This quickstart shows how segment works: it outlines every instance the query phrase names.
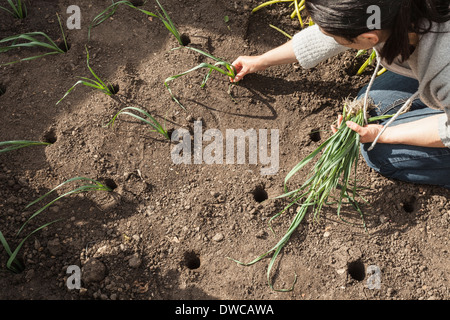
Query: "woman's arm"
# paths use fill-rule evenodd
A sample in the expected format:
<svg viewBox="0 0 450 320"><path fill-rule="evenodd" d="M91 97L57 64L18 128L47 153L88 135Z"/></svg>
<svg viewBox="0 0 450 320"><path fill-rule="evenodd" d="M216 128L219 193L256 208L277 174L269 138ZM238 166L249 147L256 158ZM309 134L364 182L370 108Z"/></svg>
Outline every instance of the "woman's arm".
<svg viewBox="0 0 450 320"><path fill-rule="evenodd" d="M237 76L234 81L236 82L242 79L246 74L264 70L269 67L272 66L297 62L305 69L313 68L321 62L347 50L348 48L337 43L333 38L328 36L321 32L318 26L314 25L304 29L296 34L292 39L286 43L259 56L243 56L238 58L233 64L237 71Z"/></svg>
<svg viewBox="0 0 450 320"><path fill-rule="evenodd" d="M396 144L402 144L426 147L445 148L445 146L440 138L438 129L440 117L445 117L445 114L423 118L420 120L388 127L380 137L377 143ZM361 143L372 143L376 137L383 128L383 126L374 124L362 127L351 121L347 121L346 123L348 127L358 133L361 139Z"/></svg>
<svg viewBox="0 0 450 320"><path fill-rule="evenodd" d="M262 71L271 66L293 63L297 61L293 48L292 43L292 39L286 43L261 55L257 56L243 56L239 57L233 62L233 66L236 68L237 74L235 78L234 77L234 82L237 82L242 79L245 75L259 71Z"/></svg>

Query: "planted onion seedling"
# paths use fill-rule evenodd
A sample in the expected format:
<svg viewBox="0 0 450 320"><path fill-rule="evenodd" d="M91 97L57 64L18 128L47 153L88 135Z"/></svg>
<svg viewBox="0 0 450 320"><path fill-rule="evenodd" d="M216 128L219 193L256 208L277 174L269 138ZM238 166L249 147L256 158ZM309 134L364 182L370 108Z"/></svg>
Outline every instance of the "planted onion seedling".
<svg viewBox="0 0 450 320"><path fill-rule="evenodd" d="M57 45L49 36L42 32L33 32L9 37L0 40L0 45L8 43L12 43L2 47L0 47L0 53L6 52L15 49L23 47L41 47L45 48L49 50L47 53L30 57L7 63L1 64L0 66L4 66L16 63L23 61L27 61L36 59L50 55L58 54L66 52Z"/></svg>
<svg viewBox="0 0 450 320"><path fill-rule="evenodd" d="M59 189L67 184L78 181L86 183L57 197L33 213L33 215L28 219L25 222L20 228L16 235L19 236L27 224L34 218L50 206L59 200L70 195L93 191L105 191L110 192L111 190L108 186L92 179L81 177L75 177L67 180L40 197L26 206L27 209L31 207L46 198ZM15 273L19 273L24 270L24 266L20 259L17 256L23 245L29 237L38 231L63 219L57 219L41 226L31 232L24 238L20 242L14 250L12 251L7 241L2 233L0 231L0 241L8 254L9 258L6 264L7 269Z"/></svg>
<svg viewBox="0 0 450 320"><path fill-rule="evenodd" d="M232 259L230 259L242 265L252 265L272 253L267 272L267 279L269 286L273 289L270 274L275 261L278 255L302 221L308 212L312 212L314 220L318 219L324 205L328 204L328 198L337 196L337 216L344 221L340 214L343 204L351 204L359 213L363 221L363 227L365 228L363 215L357 200L358 193L356 172L360 151L360 136L345 125L345 121L352 121L362 126L365 122L363 101L359 100L350 103L346 103L344 108L343 121L337 132L330 137L315 150L296 165L287 175L284 183L285 193L275 198L286 198L291 201L284 209L269 220L269 226L272 231L271 222L291 207L297 204L298 208L297 213L291 222L290 226L285 234L275 246L249 263L245 263ZM288 183L292 177L320 154L321 154L311 170L309 176L301 186L289 192ZM369 123L391 116L381 116L368 119ZM292 290L296 280L296 276L291 288L276 291L288 291Z"/></svg>
<svg viewBox="0 0 450 320"><path fill-rule="evenodd" d="M40 230L60 220L56 220L49 223L43 225L28 234L18 245L12 252L11 248L8 242L2 232L0 230L0 241L9 257L6 264L6 269L16 274L20 273L24 271L25 267L22 260L17 256L21 248L28 238Z"/></svg>
<svg viewBox="0 0 450 320"><path fill-rule="evenodd" d="M122 1L114 2L113 0L113 4L109 6L103 11L94 18L90 25L88 29L88 38L90 41L92 27L93 28L99 25L109 18L113 16L116 12L118 8L121 4L124 4L130 7L135 8L137 8L129 1Z"/></svg>
<svg viewBox="0 0 450 320"><path fill-rule="evenodd" d="M39 198L26 206L27 209L46 198L53 193L59 189L67 184L77 181L87 182L87 183L63 194L59 196L35 212L23 225L19 230L17 234L19 234L28 223L35 217L47 208L57 201L61 199L70 195L75 194L92 191L113 191L105 184L103 184L98 181L89 178L81 177L76 177L74 178L68 179Z"/></svg>
<svg viewBox="0 0 450 320"><path fill-rule="evenodd" d="M116 119L119 115L128 115L133 117L151 126L154 130L151 131L156 132L162 135L165 139L170 140L170 137L167 130L166 131L165 126L163 126L152 116L147 112L146 111L139 108L133 107L126 107L119 111L113 118L106 126L113 126ZM131 111L135 111L140 113L146 117L147 119L144 118L134 113L130 112Z"/></svg>
<svg viewBox="0 0 450 320"><path fill-rule="evenodd" d="M195 51L217 62L213 64L207 63L202 63L184 72L167 78L164 83L174 101L185 110L187 109L183 106L180 102L174 95L169 85L169 82L188 74L199 69L209 69L203 80L200 86L203 88L206 84L212 72L216 71L232 79L234 79L237 73L235 68L232 64L203 51L199 49L185 46L173 49L174 50L184 48ZM230 83L228 92L231 97L231 87L234 83Z"/></svg>
<svg viewBox="0 0 450 320"><path fill-rule="evenodd" d="M108 82L107 84L103 81L101 79L93 70L90 66L89 61L89 52L86 47L87 61L87 66L89 70L95 79L92 79L84 77L77 77L82 80L80 80L75 83L64 95L56 104L57 106L77 85L81 84L98 90L109 96L112 96L116 94L117 90L115 86Z"/></svg>
<svg viewBox="0 0 450 320"><path fill-rule="evenodd" d="M0 66L4 66L9 65L23 61L28 61L51 55L65 53L69 49L66 36L65 36L59 15L57 15L60 27L62 34L63 42L63 46L59 45L43 32L33 32L16 35L4 38L5 39L0 40L0 53L7 52L14 49L27 48L44 48L50 51L43 54L21 59L8 63L0 64Z"/></svg>
<svg viewBox="0 0 450 320"><path fill-rule="evenodd" d="M149 16L157 18L161 20L165 26L173 35L176 38L180 45L186 45L182 35L180 34L170 18L168 14L161 4L156 0L157 3L163 13L162 14L158 12L157 14L151 12L137 7L129 1L121 1L115 2L107 8L94 18L89 27L88 32L88 39L90 39L91 29L99 25L109 18L114 15L119 5L125 5L129 7L137 10Z"/></svg>
<svg viewBox="0 0 450 320"><path fill-rule="evenodd" d="M178 31L167 12L166 11L159 2L160 1L156 0L157 3L163 13L163 14L158 13L158 18L162 21L165 26L172 34L177 40L180 45L183 46L186 44L182 36ZM142 10L139 11L143 12L148 14L150 14Z"/></svg>
<svg viewBox="0 0 450 320"><path fill-rule="evenodd" d="M17 19L24 19L27 15L27 9L25 4L24 1L20 0L13 1L11 0L7 0L8 3L10 7L9 8L1 6L0 5L0 10L3 10L7 12Z"/></svg>

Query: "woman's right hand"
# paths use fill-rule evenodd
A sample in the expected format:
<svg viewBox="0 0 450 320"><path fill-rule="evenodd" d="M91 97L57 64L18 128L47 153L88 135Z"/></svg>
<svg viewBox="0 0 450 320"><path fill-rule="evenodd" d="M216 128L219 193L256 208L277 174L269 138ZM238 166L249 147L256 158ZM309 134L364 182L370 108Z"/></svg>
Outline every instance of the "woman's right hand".
<svg viewBox="0 0 450 320"><path fill-rule="evenodd" d="M266 66L263 64L261 56L239 56L232 64L236 70L236 75L234 79L230 79L231 82L237 82L243 79L244 76L248 74L264 70L266 69Z"/></svg>

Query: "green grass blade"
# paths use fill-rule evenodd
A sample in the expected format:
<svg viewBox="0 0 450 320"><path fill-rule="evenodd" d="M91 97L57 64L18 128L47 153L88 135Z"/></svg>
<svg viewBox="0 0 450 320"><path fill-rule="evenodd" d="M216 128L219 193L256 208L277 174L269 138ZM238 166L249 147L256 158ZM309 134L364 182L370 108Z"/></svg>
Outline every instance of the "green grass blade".
<svg viewBox="0 0 450 320"><path fill-rule="evenodd" d="M169 82L174 80L185 75L202 68L207 68L213 70L215 70L225 75L230 76L234 76L228 71L226 71L220 68L216 65L212 65L208 63L202 63L184 72L167 78L164 82L164 84L168 90L173 100L179 104L184 110L186 110L185 108L174 95L169 85ZM204 86L206 81L202 81L202 86ZM222 62L218 62L217 64L223 64Z"/></svg>
<svg viewBox="0 0 450 320"><path fill-rule="evenodd" d="M0 232L0 241L8 255L11 256L12 254L12 252L6 239L1 231Z"/></svg>
<svg viewBox="0 0 450 320"><path fill-rule="evenodd" d="M27 11L25 3L21 3L23 2L21 0L17 0L17 3L15 3L11 0L7 0L11 8L11 10L4 7L0 6L0 10L1 9L7 12L13 16L14 17L20 19L24 19L27 15Z"/></svg>
<svg viewBox="0 0 450 320"><path fill-rule="evenodd" d="M65 197L73 194L77 194L82 192L86 192L90 190L95 188L96 187L91 188L91 186L82 186L65 193L51 201L39 209L35 212L33 214L21 227L18 232L17 234L18 236L21 232L30 221L46 209L59 200Z"/></svg>
<svg viewBox="0 0 450 320"><path fill-rule="evenodd" d="M59 219L45 224L36 229L28 234L19 244L11 255L7 262L7 268L13 271L13 272L20 273L11 265L14 263L21 265L16 259L17 256L21 248L28 238L35 233L44 228L54 223L62 220L63 219ZM23 265L22 268L23 270Z"/></svg>
<svg viewBox="0 0 450 320"><path fill-rule="evenodd" d="M183 48L191 50L199 53L203 55L208 57L209 58L218 62L223 62L225 61L212 55L200 49L193 47L186 46L184 47L180 47L172 49L173 50L177 50Z"/></svg>
<svg viewBox="0 0 450 320"><path fill-rule="evenodd" d="M14 16L15 16L15 13L4 7L0 6L0 9L5 11Z"/></svg>
<svg viewBox="0 0 450 320"><path fill-rule="evenodd" d="M36 211L22 226L17 233L18 235L31 220L42 212L51 205L62 198L74 194L91 191L111 191L111 189L97 181L89 178L80 177L76 177L67 180L62 183L45 194L37 199L26 206L28 208L37 203L41 201L60 188L65 185L74 181L86 181L92 183L87 185L83 185L72 190L67 192L51 201Z"/></svg>
<svg viewBox="0 0 450 320"><path fill-rule="evenodd" d="M168 140L170 140L168 133L165 129L154 117L144 110L134 107L126 107L119 111L113 118L106 126L113 126L116 119L119 115L123 114L131 116L149 125L154 128L156 132L160 133L162 135ZM135 114L127 111L127 110L131 110L139 112L144 115L148 118L150 119L150 121Z"/></svg>
<svg viewBox="0 0 450 320"><path fill-rule="evenodd" d="M285 179L285 185L292 176L301 169L313 159L329 144L331 140L329 139L328 139L317 148L310 154L296 165L287 175Z"/></svg>
<svg viewBox="0 0 450 320"><path fill-rule="evenodd" d="M50 55L61 53L65 53L65 51L59 48L53 40L49 36L42 32L32 32L19 35L11 36L0 40L0 45L8 42L12 42L12 44L2 47L0 47L0 52L5 52L9 51L13 49L24 47L42 47L46 49L50 50L50 52L43 54L21 59L11 62L2 64L1 66L9 65L23 61L28 61L36 59ZM46 39L43 41L36 39L37 36L41 36ZM28 42L18 42L23 40Z"/></svg>
<svg viewBox="0 0 450 320"><path fill-rule="evenodd" d="M82 177L75 177L67 180L57 186L42 196L37 199L26 206L26 208L28 208L33 205L42 200L52 193L65 185L74 181L85 181L90 182L96 185L101 188L105 188L107 192L108 191L111 191L108 187L93 179Z"/></svg>
<svg viewBox="0 0 450 320"><path fill-rule="evenodd" d="M80 80L76 82L64 95L56 104L57 105L71 93L75 88L77 86L80 84L98 89L100 88L94 84L91 84L91 83L87 81ZM87 80L91 81L90 79Z"/></svg>
<svg viewBox="0 0 450 320"><path fill-rule="evenodd" d="M24 39L30 41L34 41L43 46L47 45L47 47L53 49L57 49L62 52L64 52L60 49L59 49L55 42L45 33L43 32L28 32L30 33L26 33L12 36L0 40L0 43L12 41L16 41L22 39ZM35 39L34 36L41 36L45 38L49 43L49 44L46 43Z"/></svg>
<svg viewBox="0 0 450 320"><path fill-rule="evenodd" d="M172 33L179 43L181 45L183 45L183 42L180 35L178 31L167 12L166 11L163 7L158 0L156 0L157 3L164 15L164 17L160 16L160 19L164 24L168 30Z"/></svg>
<svg viewBox="0 0 450 320"><path fill-rule="evenodd" d="M90 79L86 77L77 77L82 80L80 80L73 85L56 104L57 105L65 98L66 98L69 93L78 85L81 84L85 86L93 88L101 91L105 94L109 96L111 96L115 94L112 90L110 86L106 85L104 81L102 81L100 77L94 72L89 63L89 52L86 46L87 61L87 65L88 69L93 76L94 76L96 80Z"/></svg>
<svg viewBox="0 0 450 320"><path fill-rule="evenodd" d="M107 86L96 74L90 66L89 61L90 58L88 49L87 48L86 46L87 62L87 66L92 75L96 78L99 83L101 83L104 88L107 88Z"/></svg>
<svg viewBox="0 0 450 320"><path fill-rule="evenodd" d="M36 141L18 140L14 140L12 141L8 141L0 142L0 147L4 147L4 148L0 150L0 153L7 152L18 149L33 146L48 145L52 144L51 143Z"/></svg>
<svg viewBox="0 0 450 320"><path fill-rule="evenodd" d="M66 50L66 52L69 50L66 36L64 32L64 31L60 17L58 13L56 14L57 16L58 22L59 24L63 39Z"/></svg>
<svg viewBox="0 0 450 320"><path fill-rule="evenodd" d="M95 17L89 26L88 31L88 41L90 40L91 36L91 32L93 28L99 25L109 18L114 15L119 5L124 4L129 6L135 8L130 1L121 1L115 2L113 1L112 5L109 6L103 11Z"/></svg>

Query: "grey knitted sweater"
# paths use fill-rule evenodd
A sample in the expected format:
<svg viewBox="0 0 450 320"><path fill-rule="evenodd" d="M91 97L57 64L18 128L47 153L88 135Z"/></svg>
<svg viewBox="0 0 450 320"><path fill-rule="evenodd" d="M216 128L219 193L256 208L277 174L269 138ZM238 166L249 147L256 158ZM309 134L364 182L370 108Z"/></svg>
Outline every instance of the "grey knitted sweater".
<svg viewBox="0 0 450 320"><path fill-rule="evenodd" d="M431 108L436 109L442 109L445 113L439 119L439 135L445 146L450 148L450 22L442 24L434 24L432 30L438 32L431 32L421 36L419 43L411 57L402 64L399 58L395 60L391 65L382 60L382 66L393 72L419 80L419 92L421 101ZM329 58L350 49L339 44L332 38L323 34L316 25L307 28L296 34L293 38L293 46L296 57L302 67L307 69L314 67L321 62ZM380 44L374 48L377 52L384 44Z"/></svg>

